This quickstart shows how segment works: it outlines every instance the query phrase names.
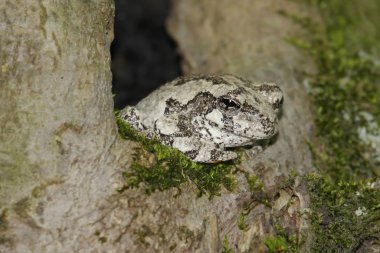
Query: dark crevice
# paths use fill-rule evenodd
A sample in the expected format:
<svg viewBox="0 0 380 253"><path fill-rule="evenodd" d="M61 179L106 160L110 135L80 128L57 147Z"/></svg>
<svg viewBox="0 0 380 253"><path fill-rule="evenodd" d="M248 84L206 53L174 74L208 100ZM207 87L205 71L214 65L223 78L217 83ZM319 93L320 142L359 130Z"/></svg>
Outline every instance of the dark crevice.
<svg viewBox="0 0 380 253"><path fill-rule="evenodd" d="M113 85L114 100L116 109L120 109L126 106L135 104L159 86L181 75L180 60L174 41L170 37L165 26L165 21L169 14L170 8L170 0L115 0L115 38L111 46Z"/></svg>

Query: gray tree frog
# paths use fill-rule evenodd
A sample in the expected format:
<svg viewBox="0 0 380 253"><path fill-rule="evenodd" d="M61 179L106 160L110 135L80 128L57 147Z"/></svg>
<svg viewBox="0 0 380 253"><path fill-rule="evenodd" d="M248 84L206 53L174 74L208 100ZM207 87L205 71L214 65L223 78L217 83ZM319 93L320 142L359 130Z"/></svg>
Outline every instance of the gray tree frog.
<svg viewBox="0 0 380 253"><path fill-rule="evenodd" d="M164 144L178 149L195 162L212 163L235 159L238 155L229 148L253 145L273 137L278 132L278 115L283 99L282 92L278 85L271 83L256 84L244 79L231 75L209 75L206 76L181 77L160 87L142 100L135 106L126 106L120 113L120 117L139 131L144 132L149 138L156 137Z"/></svg>

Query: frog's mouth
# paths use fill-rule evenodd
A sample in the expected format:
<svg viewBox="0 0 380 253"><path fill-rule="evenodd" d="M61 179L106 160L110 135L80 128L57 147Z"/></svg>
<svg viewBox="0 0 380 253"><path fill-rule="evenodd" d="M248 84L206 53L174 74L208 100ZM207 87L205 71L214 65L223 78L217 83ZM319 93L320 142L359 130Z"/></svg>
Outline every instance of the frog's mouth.
<svg viewBox="0 0 380 253"><path fill-rule="evenodd" d="M225 131L228 136L228 138L226 138L225 143L224 142L226 148L230 148L246 146L259 145L264 144L264 145L274 137L277 135L277 130L274 130L272 134L270 134L262 136L258 136L254 135L255 136L248 136L240 134L236 132Z"/></svg>
<svg viewBox="0 0 380 253"><path fill-rule="evenodd" d="M234 144L229 144L225 145L225 148L228 150L233 149L239 147L245 147L249 148L253 146L266 146L267 144L271 142L272 138L269 139L255 140L253 140L253 139L247 142L243 142Z"/></svg>
<svg viewBox="0 0 380 253"><path fill-rule="evenodd" d="M234 124L231 126L225 126L225 131L227 131L235 136L248 139L252 142L253 141L269 139L276 135L278 131L278 126L277 121L271 122L273 121L261 121L260 124L254 124L250 121L238 121L236 120Z"/></svg>
<svg viewBox="0 0 380 253"><path fill-rule="evenodd" d="M228 148L239 147L244 146L248 146L252 144L253 142L253 140L243 136L236 135L232 133L230 136L230 138L226 138L224 141L224 146Z"/></svg>
<svg viewBox="0 0 380 253"><path fill-rule="evenodd" d="M251 131L245 131L241 129L237 130L236 128L232 131L228 129L224 128L225 129L220 129L221 133L222 131L224 136L223 138L223 142L224 146L229 148L245 146L250 146L255 143L262 141L266 141L268 139L272 138L275 134L275 133L268 135L264 134L263 136L259 135L255 135L251 133L255 133L257 134L254 129Z"/></svg>
<svg viewBox="0 0 380 253"><path fill-rule="evenodd" d="M209 123L210 128L218 129L216 131L222 132L224 136L222 141L220 138L219 141L224 143L226 147L230 147L239 146L249 145L254 142L261 140L269 139L276 135L278 127L277 119L269 113L259 113L251 115L243 114L238 114L233 116L225 114L223 114L219 110L214 110L205 117Z"/></svg>

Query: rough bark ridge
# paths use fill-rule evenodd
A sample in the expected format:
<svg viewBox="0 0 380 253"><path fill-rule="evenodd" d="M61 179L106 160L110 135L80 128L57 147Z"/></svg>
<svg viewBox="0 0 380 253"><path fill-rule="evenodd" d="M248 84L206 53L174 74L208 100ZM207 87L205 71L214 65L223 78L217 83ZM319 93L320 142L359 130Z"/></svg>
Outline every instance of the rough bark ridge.
<svg viewBox="0 0 380 253"><path fill-rule="evenodd" d="M286 99L278 141L255 159L248 155L240 170L256 174L261 178L274 204L271 208L253 201L243 174L238 174L238 188L234 193L223 192L221 196L210 200L206 197L197 198L194 186L187 184L178 198L175 191L157 192L147 197L140 189L129 190L120 195L115 190L122 186L121 172L129 167L134 143L119 140L113 115L109 60L109 49L112 36L112 2L107 0L50 2L30 0L26 3L11 1L0 2L1 83L0 104L1 112L0 155L0 252L220 252L225 234L235 252L265 252L264 238L274 231L274 224L279 223L291 233L298 234L308 227L304 217L299 214L308 206L306 190L297 178L290 187L279 187L293 168L302 174L312 170L310 155L304 141L310 137L310 113L306 94L298 77L304 63L302 55L283 40L285 36L297 30L291 22L277 14L277 10L283 8L300 11L299 6L290 1L228 1L224 0L204 1L174 1L174 9L170 23L171 32L177 41L186 62L188 72L228 72L259 81L276 81L282 85ZM247 202L254 206L246 218L248 229L242 232L236 223Z"/></svg>
<svg viewBox="0 0 380 253"><path fill-rule="evenodd" d="M65 250L78 253L79 246L87 235L86 228L101 212L94 207L100 198L104 198L114 192L110 185L111 167L107 164L111 158L110 149L117 135L113 115L109 48L112 40L113 10L112 1L19 1L1 1L0 6L1 83L0 104L1 111L0 134L0 203L1 211L0 252L61 252Z"/></svg>

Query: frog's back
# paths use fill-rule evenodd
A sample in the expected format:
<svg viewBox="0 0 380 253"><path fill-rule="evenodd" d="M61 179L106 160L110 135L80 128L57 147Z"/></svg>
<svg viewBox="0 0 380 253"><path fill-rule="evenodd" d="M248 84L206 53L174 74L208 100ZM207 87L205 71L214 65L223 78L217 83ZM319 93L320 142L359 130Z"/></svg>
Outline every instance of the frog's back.
<svg viewBox="0 0 380 253"><path fill-rule="evenodd" d="M239 82L243 83L242 80L230 75L226 75L222 76L202 76L180 77L160 87L138 103L136 107L140 114L141 119L147 126L152 127L157 119L165 117L165 111L168 105L168 100L173 105L186 105L199 94L203 92L207 92L217 97L239 86Z"/></svg>
<svg viewBox="0 0 380 253"><path fill-rule="evenodd" d="M204 83L199 80L195 80L188 78L181 77L176 79L173 81L165 84L158 89L154 91L142 100L136 105L137 110L140 112L141 118L143 122L149 125L153 124L157 119L164 117L165 109L167 105L167 101L171 101L183 105L187 104L188 102L203 90L207 89L207 87L204 87Z"/></svg>

